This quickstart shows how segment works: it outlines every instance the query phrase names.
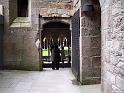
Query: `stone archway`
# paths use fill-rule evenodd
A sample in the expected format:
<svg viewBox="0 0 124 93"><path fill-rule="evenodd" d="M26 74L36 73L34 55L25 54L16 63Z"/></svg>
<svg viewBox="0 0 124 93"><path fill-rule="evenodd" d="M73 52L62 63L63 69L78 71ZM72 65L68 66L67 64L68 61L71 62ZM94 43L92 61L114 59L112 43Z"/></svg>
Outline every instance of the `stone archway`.
<svg viewBox="0 0 124 93"><path fill-rule="evenodd" d="M46 57L45 57L42 55L43 60L44 58L43 62L43 66L46 67L51 67L51 63L50 62L51 62L50 57L51 51L50 53L51 40L52 38L52 44L56 43L59 44L60 43L59 49L60 47L60 50L63 45L64 47L63 39L65 37L69 38L68 39L67 47L66 45L65 48L66 46L68 50L67 51L67 52L64 53L66 54L67 53L68 54L69 47L72 45L70 45L71 43L71 38L70 25L69 24L62 21L50 21L48 22L47 22L43 24L42 25L42 30L41 35L42 33L41 37L46 37L47 37L48 43L48 50L47 48L48 52L48 56ZM66 60L68 56L69 55L67 55L66 56ZM42 41L43 38L40 40ZM68 67L70 65L69 63ZM42 53L43 55L43 50ZM58 40L59 38L59 42ZM47 58L48 60L46 60ZM67 66L66 64L65 66ZM48 62L49 61L49 64ZM61 64L60 65L61 67Z"/></svg>

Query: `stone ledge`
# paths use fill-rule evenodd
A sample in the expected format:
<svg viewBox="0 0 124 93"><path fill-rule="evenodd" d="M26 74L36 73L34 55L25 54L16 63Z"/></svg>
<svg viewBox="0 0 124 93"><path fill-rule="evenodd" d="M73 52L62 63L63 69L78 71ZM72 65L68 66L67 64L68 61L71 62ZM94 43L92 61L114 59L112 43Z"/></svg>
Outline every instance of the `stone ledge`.
<svg viewBox="0 0 124 93"><path fill-rule="evenodd" d="M29 17L17 17L10 26L11 27L21 27L19 28L24 27L31 27L31 23L30 22Z"/></svg>

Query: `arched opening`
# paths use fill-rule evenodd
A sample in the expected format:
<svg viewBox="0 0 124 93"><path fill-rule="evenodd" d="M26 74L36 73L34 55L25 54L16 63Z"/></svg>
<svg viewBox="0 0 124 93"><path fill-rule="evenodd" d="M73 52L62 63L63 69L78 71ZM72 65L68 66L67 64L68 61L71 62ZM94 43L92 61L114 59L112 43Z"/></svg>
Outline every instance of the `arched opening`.
<svg viewBox="0 0 124 93"><path fill-rule="evenodd" d="M48 22L43 25L43 29L48 28L60 28L58 29L62 28L60 29L65 28L69 28L70 27L68 23L61 22L57 21L58 22Z"/></svg>
<svg viewBox="0 0 124 93"><path fill-rule="evenodd" d="M50 45L54 44L53 43L53 38L51 36L50 41Z"/></svg>
<svg viewBox="0 0 124 93"><path fill-rule="evenodd" d="M50 21L44 24L42 24L42 36L40 37L50 37L53 39L48 39L48 43L49 45L57 43L60 46L67 46L69 56L71 52L72 65L71 64L72 70L72 71L76 77L78 81L79 81L83 84L87 84L100 83L101 79L101 28L101 12L100 5L98 0L93 0L92 4L94 9L92 10L83 11L83 9L82 8L76 11L72 18L72 31L70 31L70 25L66 23L59 21ZM47 56L45 62L43 59L43 67L51 67L50 63L49 65L45 64L46 61L50 61L50 56ZM81 5L85 5L86 2L82 2L85 3ZM50 46L49 49L47 50L50 50ZM71 51L70 50L71 48Z"/></svg>
<svg viewBox="0 0 124 93"><path fill-rule="evenodd" d="M67 43L68 41L66 37L63 39L63 46L67 47Z"/></svg>
<svg viewBox="0 0 124 93"><path fill-rule="evenodd" d="M43 43L42 49L47 49L48 48L48 44L46 36L43 40L42 45Z"/></svg>
<svg viewBox="0 0 124 93"><path fill-rule="evenodd" d="M52 67L51 54L51 46L55 46L53 45L57 44L59 49L60 49L61 52L62 48L63 46L64 48L65 57L64 62L64 67L69 67L71 66L69 62L68 64L68 57L69 53L68 50L69 52L71 42L66 39L69 38L70 38L71 41L71 38L71 36L70 25L67 23L66 23L59 21L53 21L55 22L51 21L53 22L48 22L44 24L43 25L42 36L40 37L47 37L47 43L48 45L46 54L47 52L48 54L43 55L44 53L43 49L42 49L43 68L48 68ZM62 67L62 62L60 62L60 67ZM45 42L43 44L42 42L42 47L43 47ZM61 53L60 54L61 56Z"/></svg>
<svg viewBox="0 0 124 93"><path fill-rule="evenodd" d="M60 48L61 44L61 40L62 39L58 38L58 45Z"/></svg>

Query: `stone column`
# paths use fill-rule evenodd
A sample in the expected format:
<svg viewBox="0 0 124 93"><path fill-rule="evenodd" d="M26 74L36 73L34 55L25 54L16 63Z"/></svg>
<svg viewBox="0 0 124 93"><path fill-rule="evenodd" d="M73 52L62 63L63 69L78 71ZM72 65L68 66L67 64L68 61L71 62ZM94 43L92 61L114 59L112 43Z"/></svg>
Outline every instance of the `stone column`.
<svg viewBox="0 0 124 93"><path fill-rule="evenodd" d="M102 92L105 93L124 93L124 0L100 0L102 13L101 12L102 32L102 66Z"/></svg>
<svg viewBox="0 0 124 93"><path fill-rule="evenodd" d="M101 52L101 38L100 21L100 5L98 4L93 4L94 8L94 11L89 11L83 12L81 9L81 16L80 21L81 19L80 27L81 25L80 34L80 68L81 66L80 71L81 71L80 74L80 79L82 84L93 84L100 83L101 79L101 58L100 60Z"/></svg>

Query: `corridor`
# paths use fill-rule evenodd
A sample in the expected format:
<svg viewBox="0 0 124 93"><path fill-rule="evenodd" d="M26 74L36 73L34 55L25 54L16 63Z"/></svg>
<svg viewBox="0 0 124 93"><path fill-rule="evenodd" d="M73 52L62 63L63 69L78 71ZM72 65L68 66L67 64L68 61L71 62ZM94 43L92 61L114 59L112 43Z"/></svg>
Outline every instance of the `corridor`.
<svg viewBox="0 0 124 93"><path fill-rule="evenodd" d="M0 71L0 93L102 93L100 92L101 88L100 85L93 85L79 86L81 85L77 82L76 81L72 73L71 74L71 69L67 68L62 69L58 70L44 69L45 70L40 72L36 71L24 71L10 70Z"/></svg>

